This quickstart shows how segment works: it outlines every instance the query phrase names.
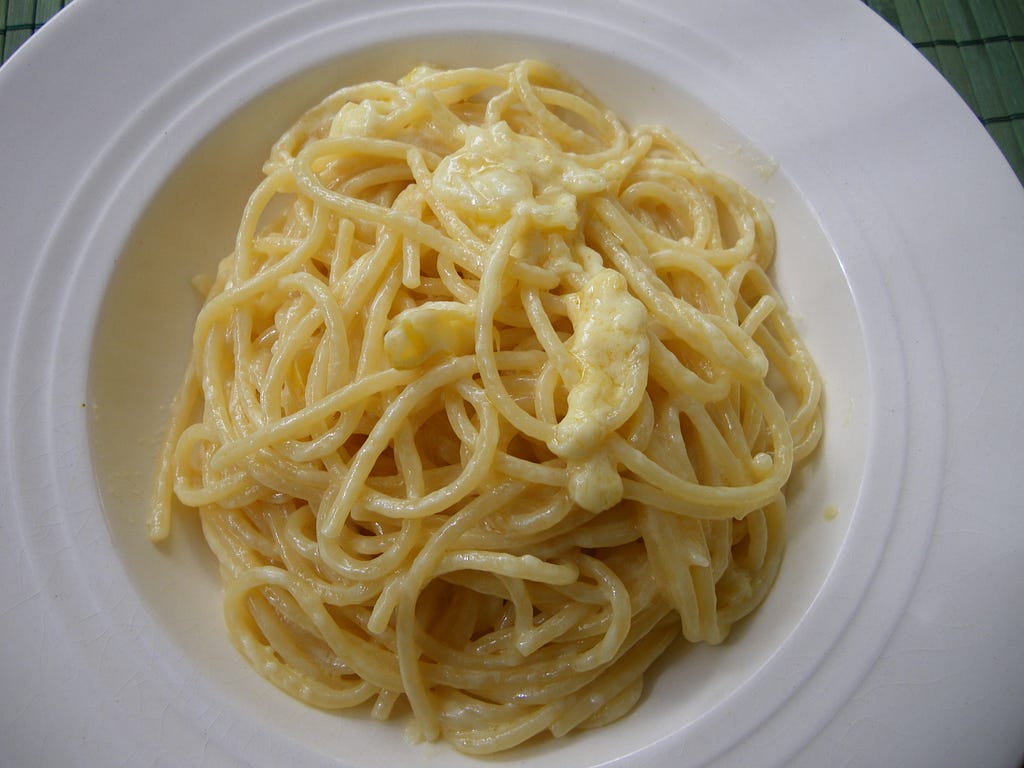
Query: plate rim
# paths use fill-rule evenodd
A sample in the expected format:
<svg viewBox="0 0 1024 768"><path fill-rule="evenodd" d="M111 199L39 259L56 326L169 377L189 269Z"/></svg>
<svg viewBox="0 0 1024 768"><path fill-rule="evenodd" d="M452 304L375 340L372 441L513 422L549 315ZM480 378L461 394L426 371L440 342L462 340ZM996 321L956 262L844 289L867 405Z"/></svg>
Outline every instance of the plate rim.
<svg viewBox="0 0 1024 768"><path fill-rule="evenodd" d="M84 0L87 2L93 2L91 3L96 6L100 6L103 4L97 0ZM31 60L28 53L27 53L21 58L26 61L31 61ZM1 77L0 79L0 93L2 93L3 84L3 80ZM12 57L10 61L17 61L16 57ZM42 56L43 54L41 53L39 54L32 54L35 55ZM474 3L469 3L469 5L474 5ZM8 65L5 65L6 70ZM83 0L79 0L80 3ZM29 50L35 50L33 49L35 48L31 49ZM36 45L40 45L42 44L38 44ZM24 65L27 66L29 65ZM6 349L5 352L7 351Z"/></svg>

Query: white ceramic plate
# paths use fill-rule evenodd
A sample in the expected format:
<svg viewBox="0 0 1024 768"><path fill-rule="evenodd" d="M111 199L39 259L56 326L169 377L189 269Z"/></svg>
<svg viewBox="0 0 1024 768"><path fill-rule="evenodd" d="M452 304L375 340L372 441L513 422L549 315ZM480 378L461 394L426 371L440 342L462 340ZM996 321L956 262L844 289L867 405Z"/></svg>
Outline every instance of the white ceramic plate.
<svg viewBox="0 0 1024 768"><path fill-rule="evenodd" d="M0 69L0 301L3 413L0 536L0 762L6 765L472 765L442 745L409 745L400 726L307 709L266 684L235 655L221 626L218 575L193 525L179 524L168 547L150 546L143 526L156 441L185 356L196 304L187 281L225 252L269 144L305 108L341 84L401 74L418 62L489 65L529 56L548 59L568 70L630 122L666 122L689 140L709 164L734 176L768 202L781 238L776 278L826 379L826 440L794 491L790 542L779 582L764 605L725 646L678 653L659 666L637 711L608 728L526 748L495 761L567 768L600 765L1015 765L1024 749L1024 517L1021 513L1022 345L1017 303L1024 280L1024 193L981 126L927 62L857 0L678 4L670 0L590 1L312 2L286 7L270 0L157 4L77 0Z"/></svg>

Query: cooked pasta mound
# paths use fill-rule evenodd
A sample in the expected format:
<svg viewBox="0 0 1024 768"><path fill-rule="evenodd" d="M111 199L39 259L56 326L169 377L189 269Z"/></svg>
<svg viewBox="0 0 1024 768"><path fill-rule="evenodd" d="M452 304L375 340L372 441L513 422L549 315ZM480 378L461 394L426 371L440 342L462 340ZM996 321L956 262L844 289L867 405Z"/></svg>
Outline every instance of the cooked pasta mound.
<svg viewBox="0 0 1024 768"><path fill-rule="evenodd" d="M681 635L687 643L721 643L735 623L761 603L779 570L784 541L785 488L795 464L812 452L821 436L821 381L767 272L776 248L773 226L762 205L734 182L706 168L686 145L664 128L628 128L567 76L542 63L526 61L490 69L416 69L395 83L374 82L343 88L309 111L274 146L242 217L233 252L221 262L196 322L191 359L170 424L149 529L156 541L168 535L173 497L196 511L223 574L225 623L236 648L262 676L305 703L329 709L365 706L378 719L405 712L420 739L444 738L460 751L479 754L508 749L546 731L556 736L609 723L631 711L641 695L645 670Z"/></svg>

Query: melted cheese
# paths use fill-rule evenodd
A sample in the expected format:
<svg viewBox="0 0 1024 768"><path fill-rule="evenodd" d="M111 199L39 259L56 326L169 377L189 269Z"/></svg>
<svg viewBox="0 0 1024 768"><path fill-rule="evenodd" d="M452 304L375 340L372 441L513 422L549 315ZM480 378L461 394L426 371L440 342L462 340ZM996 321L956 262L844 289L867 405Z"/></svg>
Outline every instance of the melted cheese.
<svg viewBox="0 0 1024 768"><path fill-rule="evenodd" d="M629 293L625 278L613 269L601 268L593 273L581 291L570 296L567 302L575 333L568 345L576 363L578 380L568 391L568 411L555 430L555 435L549 446L553 452L567 460L570 476L569 492L574 501L589 511L603 511L622 499L622 482L617 469L604 453L604 445L609 435L625 423L638 407L645 391L649 366L649 345L646 307Z"/></svg>
<svg viewBox="0 0 1024 768"><path fill-rule="evenodd" d="M343 137L354 137L371 135L376 126L381 122L382 116L376 107L380 106L383 111L387 106L370 100L362 102L348 102L338 112L332 122L329 133L332 138Z"/></svg>
<svg viewBox="0 0 1024 768"><path fill-rule="evenodd" d="M457 302L440 301L426 303L406 310L395 316L384 338L385 351L393 367L400 369L414 368L440 356L453 357L472 353L474 346L474 312L471 307Z"/></svg>
<svg viewBox="0 0 1024 768"><path fill-rule="evenodd" d="M569 385L567 413L557 427L548 448L568 462L570 498L584 508L597 513L621 501L623 490L622 481L604 446L609 435L633 415L645 391L649 362L646 307L629 293L625 279L618 272L600 266L600 258L582 263L568 259L546 265L578 282L582 271L586 283L566 300L574 331L569 349L575 361L577 380ZM467 126L462 147L441 160L432 177L433 192L442 203L457 209L473 209L478 220L493 228L517 217L533 232L576 229L579 221L578 197L596 194L617 182L627 165L621 162L598 169L584 166L568 153L553 153L550 142L514 132L505 121L499 121L485 127ZM469 349L468 331L452 316L432 312L398 324L394 329L393 362L414 365L442 350Z"/></svg>
<svg viewBox="0 0 1024 768"><path fill-rule="evenodd" d="M564 154L552 155L550 142L516 133L503 120L484 127L468 126L463 147L446 157L438 166L433 177L433 191L441 201L458 209L471 208L480 220L492 225L501 225L514 215L525 217L538 229L575 229L578 222L577 195L593 194L607 187L610 180L599 170L585 167Z"/></svg>

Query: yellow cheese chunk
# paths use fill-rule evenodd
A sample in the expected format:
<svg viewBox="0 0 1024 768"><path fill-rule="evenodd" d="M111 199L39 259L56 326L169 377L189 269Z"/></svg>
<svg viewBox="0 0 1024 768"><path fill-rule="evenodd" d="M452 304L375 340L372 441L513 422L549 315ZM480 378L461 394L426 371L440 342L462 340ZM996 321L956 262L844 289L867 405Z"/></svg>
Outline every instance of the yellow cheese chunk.
<svg viewBox="0 0 1024 768"><path fill-rule="evenodd" d="M399 369L411 369L441 355L453 357L472 353L474 348L474 309L458 302L440 301L426 303L406 310L395 316L384 338L385 351L393 367Z"/></svg>
<svg viewBox="0 0 1024 768"><path fill-rule="evenodd" d="M639 406L646 388L649 365L649 340L647 334L647 311L644 304L630 294L624 277L613 269L601 268L592 275L581 291L570 298L569 313L575 330L569 348L577 364L579 379L569 390L567 413L557 426L549 447L557 455L569 460L571 472L569 492L574 501L590 511L601 511L620 501L622 496L621 478L603 451L603 445L610 433L624 424Z"/></svg>

